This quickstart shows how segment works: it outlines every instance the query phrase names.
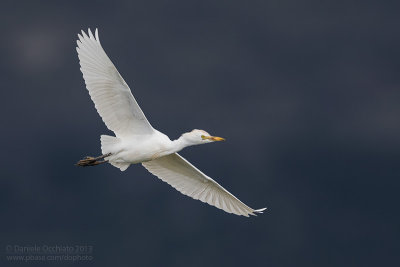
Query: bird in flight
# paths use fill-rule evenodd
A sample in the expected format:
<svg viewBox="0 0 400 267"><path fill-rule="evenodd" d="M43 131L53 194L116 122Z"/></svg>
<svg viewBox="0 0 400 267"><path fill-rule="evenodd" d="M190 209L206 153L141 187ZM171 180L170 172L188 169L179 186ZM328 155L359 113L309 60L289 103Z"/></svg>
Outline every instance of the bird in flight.
<svg viewBox="0 0 400 267"><path fill-rule="evenodd" d="M83 166L94 166L107 162L124 172L132 164L140 163L151 173L185 195L209 204L227 212L248 217L257 213L262 213L265 209L253 209L246 205L211 178L206 175L177 153L185 147L226 140L224 138L212 136L205 131L196 129L181 135L177 140L171 141L168 136L153 128L138 105L129 87L103 49L100 42L97 28L94 35L89 28L88 33L83 31L78 35L77 46L77 51L81 68L86 86L98 112L108 129L114 132L116 136L101 135L101 145L102 155L98 157L87 157L79 161L76 165Z"/></svg>

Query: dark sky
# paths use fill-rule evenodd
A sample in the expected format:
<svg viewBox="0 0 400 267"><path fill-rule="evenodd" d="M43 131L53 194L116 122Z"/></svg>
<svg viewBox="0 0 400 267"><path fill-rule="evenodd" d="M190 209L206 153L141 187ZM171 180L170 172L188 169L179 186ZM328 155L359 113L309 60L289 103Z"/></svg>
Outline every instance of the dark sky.
<svg viewBox="0 0 400 267"><path fill-rule="evenodd" d="M397 1L202 1L111 1L107 3L83 1L44 2L34 1L2 2L0 12L1 141L0 216L0 266L18 265L7 260L7 246L63 246L93 245L92 261L28 262L24 266L347 266L393 266L398 259L399 246L400 132L400 7ZM84 85L75 48L78 31L98 27L102 45L121 73L153 126L174 139L184 132L197 128L227 138L227 142L187 148L181 154L195 165L253 208L269 207L263 215L248 218L231 215L182 195L135 164L123 173L109 165L80 169L73 164L84 156L100 154L100 134L110 134L98 115Z"/></svg>

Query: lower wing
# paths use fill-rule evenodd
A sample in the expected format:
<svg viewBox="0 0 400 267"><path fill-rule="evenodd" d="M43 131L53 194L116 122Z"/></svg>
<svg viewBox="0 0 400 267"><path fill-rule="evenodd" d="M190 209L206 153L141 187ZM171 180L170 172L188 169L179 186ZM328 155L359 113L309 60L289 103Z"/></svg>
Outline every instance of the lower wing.
<svg viewBox="0 0 400 267"><path fill-rule="evenodd" d="M257 213L262 213L266 208L254 210L246 205L225 189L215 181L203 173L178 154L174 153L154 160L142 163L143 166L150 172L182 193L195 199L197 199L230 213L241 215L248 217Z"/></svg>

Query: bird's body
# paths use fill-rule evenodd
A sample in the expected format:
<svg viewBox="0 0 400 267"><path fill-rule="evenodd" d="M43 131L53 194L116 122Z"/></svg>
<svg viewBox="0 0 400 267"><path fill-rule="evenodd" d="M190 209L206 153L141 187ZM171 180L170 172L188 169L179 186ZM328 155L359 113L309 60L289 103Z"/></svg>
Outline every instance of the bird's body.
<svg viewBox="0 0 400 267"><path fill-rule="evenodd" d="M106 146L102 146L102 153L105 154L111 153L112 155L107 158L110 162L116 162L121 163L134 164L148 161L160 157L171 154L174 149L173 142L164 134L156 130L152 134L144 136L141 135L137 136L132 136L128 138L117 138L109 136L105 137L103 136L102 141L105 138L115 138L115 142L110 145Z"/></svg>
<svg viewBox="0 0 400 267"><path fill-rule="evenodd" d="M169 137L152 127L137 103L128 86L104 51L99 40L97 29L94 36L89 28L88 35L84 32L79 37L77 50L84 79L88 90L97 110L107 127L114 132L116 136L101 135L101 142L102 156L96 158L88 157L77 163L82 166L91 166L107 162L123 171L133 164L141 163L146 169L184 194L207 203L230 213L246 216L261 212L266 209L253 210L231 194L216 182L189 163L177 153L185 147L224 140L223 138L211 136L205 131L196 129L190 132L182 134L178 139L171 141ZM105 161L97 161L102 158Z"/></svg>

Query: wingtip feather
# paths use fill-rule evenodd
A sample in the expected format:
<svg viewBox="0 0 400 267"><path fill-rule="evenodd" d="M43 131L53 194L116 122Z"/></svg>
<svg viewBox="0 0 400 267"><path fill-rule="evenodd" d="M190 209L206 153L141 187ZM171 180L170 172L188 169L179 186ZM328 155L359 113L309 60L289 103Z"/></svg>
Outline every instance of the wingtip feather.
<svg viewBox="0 0 400 267"><path fill-rule="evenodd" d="M262 213L268 208L264 208L255 210L253 211L257 213Z"/></svg>
<svg viewBox="0 0 400 267"><path fill-rule="evenodd" d="M98 43L100 43L98 32L98 28L96 28L95 31L95 37Z"/></svg>
<svg viewBox="0 0 400 267"><path fill-rule="evenodd" d="M90 28L88 28L88 31L90 39L94 39L93 33L92 32Z"/></svg>
<svg viewBox="0 0 400 267"><path fill-rule="evenodd" d="M80 34L78 34L78 37L81 43L84 39L83 36Z"/></svg>

